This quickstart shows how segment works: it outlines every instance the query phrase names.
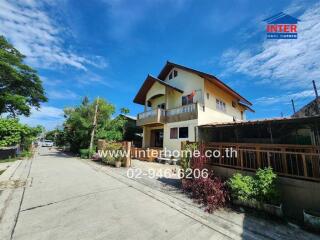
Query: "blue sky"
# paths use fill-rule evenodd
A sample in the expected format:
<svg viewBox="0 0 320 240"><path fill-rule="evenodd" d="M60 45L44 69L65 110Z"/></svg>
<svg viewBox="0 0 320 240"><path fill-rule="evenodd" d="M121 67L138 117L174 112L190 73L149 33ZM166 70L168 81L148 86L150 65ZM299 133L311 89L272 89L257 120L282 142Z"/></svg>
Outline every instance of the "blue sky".
<svg viewBox="0 0 320 240"><path fill-rule="evenodd" d="M143 111L143 107L133 103L133 98L148 73L157 75L167 60L210 73L218 77L252 102L256 113L247 115L249 119L255 119L284 116L289 116L292 112L290 100L295 99L297 109L314 98L311 81L314 79L320 87L320 1L254 1L240 0L236 1L154 0L139 0L69 1L59 0L35 1L31 0L17 1L0 0L0 33L8 38L19 50L27 56L26 61L38 71L43 81L49 100L39 111L34 110L31 118L20 118L25 122L31 124L43 124L50 130L63 121L63 108L78 104L85 94L91 99L97 96L104 97L118 108L128 107L133 115ZM298 27L298 40L266 40L264 19L282 11L301 19Z"/></svg>

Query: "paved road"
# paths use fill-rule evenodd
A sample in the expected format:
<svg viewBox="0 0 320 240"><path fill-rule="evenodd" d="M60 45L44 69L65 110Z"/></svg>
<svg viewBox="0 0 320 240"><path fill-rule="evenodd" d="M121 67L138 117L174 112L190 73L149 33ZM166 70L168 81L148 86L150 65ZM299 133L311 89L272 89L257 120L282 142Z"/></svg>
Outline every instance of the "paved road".
<svg viewBox="0 0 320 240"><path fill-rule="evenodd" d="M196 233L198 239L222 239L227 237L205 226L193 219L121 181L102 172L96 171L80 160L62 155L54 151L47 152L43 151L33 160L31 165L23 166L24 170L28 172L30 167L27 186L24 193L18 218L11 239L28 239L32 240L41 239L149 239L194 239Z"/></svg>
<svg viewBox="0 0 320 240"><path fill-rule="evenodd" d="M54 150L50 151L41 148L40 154L33 160L20 162L10 175L11 184L16 188L3 190L0 197L0 239L34 240L40 239L167 239L267 239L271 236L275 239L286 239L277 232L257 233L259 227L266 231L269 225L257 226L251 223L252 230L244 229L244 219L240 214L227 215L235 219L231 222L225 216L213 215L209 217L201 209L194 207L191 203L157 190L157 186L139 183L123 176L123 170L112 169L93 164L65 155ZM307 239L314 236L304 235ZM3 200L5 196L9 196L8 200ZM5 211L1 210L1 205L5 207ZM288 239L294 239L290 235ZM20 187L25 183L25 187Z"/></svg>

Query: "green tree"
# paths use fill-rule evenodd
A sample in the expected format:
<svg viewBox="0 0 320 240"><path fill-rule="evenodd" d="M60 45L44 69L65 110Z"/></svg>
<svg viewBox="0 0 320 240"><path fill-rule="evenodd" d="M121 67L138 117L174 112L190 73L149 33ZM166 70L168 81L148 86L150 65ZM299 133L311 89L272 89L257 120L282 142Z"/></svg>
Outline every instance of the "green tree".
<svg viewBox="0 0 320 240"><path fill-rule="evenodd" d="M78 153L79 149L88 148L90 143L90 137L91 131L93 127L93 120L95 108L97 102L97 98L91 104L85 96L80 106L73 108L68 108L64 110L66 120L64 123L64 128L66 140L70 145L70 150ZM115 109L114 105L110 104L105 100L100 98L99 101L97 117L96 133L95 139L101 137L100 131L103 131L108 124L111 120L111 116L115 113Z"/></svg>
<svg viewBox="0 0 320 240"><path fill-rule="evenodd" d="M14 117L21 115L29 116L30 114L31 107L39 108L41 102L45 102L47 101L41 81L37 74L37 72L27 65L23 63L25 56L23 55L8 42L3 36L0 36L0 114L7 113Z"/></svg>
<svg viewBox="0 0 320 240"><path fill-rule="evenodd" d="M65 131L63 131L63 129L58 128L51 131L46 132L45 139L50 140L54 142L56 146L64 146L66 144L66 140Z"/></svg>
<svg viewBox="0 0 320 240"><path fill-rule="evenodd" d="M35 140L38 135L43 131L43 127L42 126L32 127L19 123L18 119L8 119L0 118L0 147L4 147L13 146L17 144L21 144L22 148L27 150L33 140Z"/></svg>

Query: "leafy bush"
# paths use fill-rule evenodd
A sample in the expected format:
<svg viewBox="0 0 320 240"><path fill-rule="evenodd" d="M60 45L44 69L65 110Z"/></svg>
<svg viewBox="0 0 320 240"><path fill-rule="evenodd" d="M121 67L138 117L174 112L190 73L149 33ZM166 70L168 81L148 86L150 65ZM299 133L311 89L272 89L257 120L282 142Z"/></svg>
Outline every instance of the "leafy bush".
<svg viewBox="0 0 320 240"><path fill-rule="evenodd" d="M262 202L275 204L279 202L279 194L276 188L276 183L277 175L273 171L271 167L263 169L258 169L254 177L250 176L243 176L242 174L238 173L235 174L229 179L228 184L231 190L231 196L236 199L243 200L241 201L250 200L254 200Z"/></svg>
<svg viewBox="0 0 320 240"><path fill-rule="evenodd" d="M273 203L278 203L279 199L279 193L276 188L276 182L277 176L273 171L271 167L263 169L259 169L256 173L255 180L255 187L257 194L257 200L262 202Z"/></svg>
<svg viewBox="0 0 320 240"><path fill-rule="evenodd" d="M0 147L3 147L12 146L17 144L21 144L22 149L28 149L30 146L33 140L35 140L37 135L39 135L42 131L43 130L41 126L35 127L34 128L24 124L19 123L18 119L8 119L0 118Z"/></svg>
<svg viewBox="0 0 320 240"><path fill-rule="evenodd" d="M206 210L210 213L219 208L224 207L229 200L229 194L226 187L226 183L221 180L220 178L216 177L209 177L203 178L185 179L183 182L182 186L185 191L190 193L192 198L194 198L199 204L203 204L206 206Z"/></svg>
<svg viewBox="0 0 320 240"><path fill-rule="evenodd" d="M231 196L235 198L241 200L247 200L255 198L255 182L253 177L249 176L244 176L239 173L235 173L232 178L229 179L228 184L231 190Z"/></svg>
<svg viewBox="0 0 320 240"><path fill-rule="evenodd" d="M95 151L88 149L81 149L79 150L80 156L81 158L88 159L92 157L95 152Z"/></svg>

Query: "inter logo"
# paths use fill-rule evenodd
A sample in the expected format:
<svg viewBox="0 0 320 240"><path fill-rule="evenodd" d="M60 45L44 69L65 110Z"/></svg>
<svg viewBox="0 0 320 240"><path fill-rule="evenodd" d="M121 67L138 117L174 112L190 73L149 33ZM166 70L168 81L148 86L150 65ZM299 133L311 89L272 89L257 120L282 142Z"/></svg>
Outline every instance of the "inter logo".
<svg viewBox="0 0 320 240"><path fill-rule="evenodd" d="M266 27L267 35L267 39L297 39L298 37L298 21L301 21L300 20L296 18L282 12L280 13L275 15L264 20L267 24L267 29Z"/></svg>

